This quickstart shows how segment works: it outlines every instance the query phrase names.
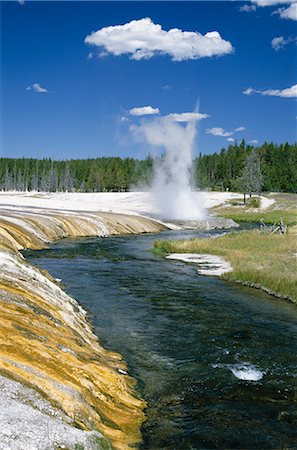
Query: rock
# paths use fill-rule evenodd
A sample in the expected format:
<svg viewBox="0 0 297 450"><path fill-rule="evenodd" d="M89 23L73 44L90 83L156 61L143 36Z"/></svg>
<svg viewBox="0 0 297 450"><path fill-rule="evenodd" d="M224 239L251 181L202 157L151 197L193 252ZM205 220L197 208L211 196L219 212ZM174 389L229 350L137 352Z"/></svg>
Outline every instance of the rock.
<svg viewBox="0 0 297 450"><path fill-rule="evenodd" d="M36 391L4 376L0 376L0 450L21 450L25 449L36 450L53 450L57 448L77 449L82 448L86 450L99 450L103 448L111 448L109 442L105 439L101 433L94 431L86 431L78 429L72 424L70 419L61 411L55 408Z"/></svg>

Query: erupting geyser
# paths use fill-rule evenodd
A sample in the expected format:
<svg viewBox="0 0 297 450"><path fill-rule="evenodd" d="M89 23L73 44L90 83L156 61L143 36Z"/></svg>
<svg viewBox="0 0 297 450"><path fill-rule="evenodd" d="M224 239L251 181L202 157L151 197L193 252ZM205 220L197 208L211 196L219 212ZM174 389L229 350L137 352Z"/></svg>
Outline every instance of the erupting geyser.
<svg viewBox="0 0 297 450"><path fill-rule="evenodd" d="M133 131L140 137L153 146L165 149L165 153L160 157L155 157L154 164L154 175L153 184L151 189L154 203L154 206L161 218L173 220L201 220L204 215L203 207L199 201L199 194L194 189L192 175L192 158L193 148L197 132L196 123L199 120L208 116L194 111L193 113L174 114L144 122L139 126L133 126Z"/></svg>

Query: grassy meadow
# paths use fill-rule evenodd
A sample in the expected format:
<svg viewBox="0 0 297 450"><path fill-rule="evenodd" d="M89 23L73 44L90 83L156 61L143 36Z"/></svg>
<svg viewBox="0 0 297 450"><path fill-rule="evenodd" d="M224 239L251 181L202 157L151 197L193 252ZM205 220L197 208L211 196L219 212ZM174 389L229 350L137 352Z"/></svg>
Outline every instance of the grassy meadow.
<svg viewBox="0 0 297 450"><path fill-rule="evenodd" d="M297 194L287 194L279 193L281 194L274 193L276 194L269 194L267 197L275 200L275 202L271 207L264 210L259 208L252 208L248 205L244 206L241 201L234 200L224 205L222 205L212 208L211 213L218 216L229 218L231 218L237 222L243 222L258 223L262 218L266 224L271 224L278 223L282 217L286 226L297 225Z"/></svg>
<svg viewBox="0 0 297 450"><path fill-rule="evenodd" d="M206 239L174 240L160 240L155 243L155 251L163 254L176 253L207 253L221 256L231 263L233 271L225 274L223 277L228 280L259 288L277 296L289 299L297 304L297 212L296 203L297 195L293 195L288 198L275 196L276 202L267 211L250 209L246 207L239 208L232 205L213 209L216 214L234 219L236 221L257 222L262 218L266 224L278 223L281 216L288 228L285 235L260 233L258 229L227 234L219 237Z"/></svg>

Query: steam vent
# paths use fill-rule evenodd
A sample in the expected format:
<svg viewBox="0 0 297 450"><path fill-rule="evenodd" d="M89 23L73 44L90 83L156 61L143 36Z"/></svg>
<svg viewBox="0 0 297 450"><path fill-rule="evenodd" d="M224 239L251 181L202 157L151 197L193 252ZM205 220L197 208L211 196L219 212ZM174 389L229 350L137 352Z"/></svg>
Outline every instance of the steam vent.
<svg viewBox="0 0 297 450"><path fill-rule="evenodd" d="M25 248L44 249L49 243L67 236L107 236L111 234L126 234L161 231L165 228L161 223L142 217L105 213L80 213L49 210L20 210L2 209L0 221L0 306L1 310L0 385L1 424L3 435L2 448L44 448L45 438L49 449L63 445L67 448L109 448L124 449L135 447L141 440L140 427L144 419L145 402L137 398L133 389L135 382L127 373L127 368L120 355L103 349L86 318L86 313L75 300L68 296L48 273L42 272L26 262L20 251Z"/></svg>

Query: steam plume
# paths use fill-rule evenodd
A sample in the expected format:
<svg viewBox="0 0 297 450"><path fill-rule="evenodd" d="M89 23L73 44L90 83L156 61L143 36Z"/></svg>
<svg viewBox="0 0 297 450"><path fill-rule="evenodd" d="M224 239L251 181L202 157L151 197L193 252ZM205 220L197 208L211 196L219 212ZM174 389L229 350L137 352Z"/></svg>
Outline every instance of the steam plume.
<svg viewBox="0 0 297 450"><path fill-rule="evenodd" d="M143 141L148 143L153 146L165 150L165 153L160 157L155 157L154 170L154 176L152 188L152 194L155 208L159 211L160 216L164 219L187 220L200 220L203 216L203 209L198 196L193 190L192 175L192 154L197 131L196 125L198 120L208 117L206 114L201 114L196 111L192 113L172 114L164 117L142 122L139 126L134 125L130 128L136 136Z"/></svg>

